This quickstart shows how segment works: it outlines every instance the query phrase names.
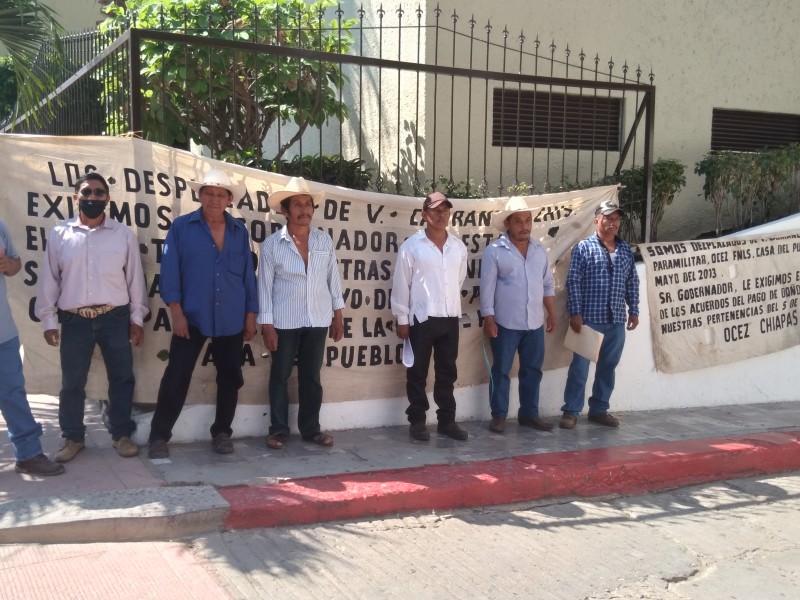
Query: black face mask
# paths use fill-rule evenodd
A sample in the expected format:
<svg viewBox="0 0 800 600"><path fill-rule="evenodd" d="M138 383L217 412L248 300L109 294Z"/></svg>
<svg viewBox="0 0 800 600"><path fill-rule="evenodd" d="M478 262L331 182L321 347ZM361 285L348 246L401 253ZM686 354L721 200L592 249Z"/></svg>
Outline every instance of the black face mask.
<svg viewBox="0 0 800 600"><path fill-rule="evenodd" d="M106 201L81 199L79 202L79 210L89 219L94 219L100 216L105 211Z"/></svg>

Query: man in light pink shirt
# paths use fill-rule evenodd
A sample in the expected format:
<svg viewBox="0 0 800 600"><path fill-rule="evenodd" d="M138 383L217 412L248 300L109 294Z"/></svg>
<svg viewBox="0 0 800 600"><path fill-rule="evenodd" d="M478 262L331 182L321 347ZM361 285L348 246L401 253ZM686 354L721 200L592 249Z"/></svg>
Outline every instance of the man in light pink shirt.
<svg viewBox="0 0 800 600"><path fill-rule="evenodd" d="M49 235L34 313L43 323L45 341L52 346L60 346L62 386L59 398L59 422L64 440L55 457L56 462L69 462L84 448L85 426L83 421L86 383L95 345L100 345L108 377L108 424L114 447L121 456L132 457L138 454L139 448L130 438L137 425L131 418L134 384L132 347L143 343L143 321L149 312L145 281L136 235L130 228L105 216L105 209L110 201L109 188L105 179L97 173L90 173L77 180L73 198L79 209L79 215L56 225Z"/></svg>

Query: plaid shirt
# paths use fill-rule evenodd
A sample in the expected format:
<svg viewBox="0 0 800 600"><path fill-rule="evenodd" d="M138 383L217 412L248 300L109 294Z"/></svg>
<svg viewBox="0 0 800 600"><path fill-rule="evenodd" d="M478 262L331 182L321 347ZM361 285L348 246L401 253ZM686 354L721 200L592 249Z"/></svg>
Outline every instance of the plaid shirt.
<svg viewBox="0 0 800 600"><path fill-rule="evenodd" d="M630 315L639 316L639 281L631 248L627 243L618 237L615 241L615 259L612 268L610 256L596 234L579 242L573 249L566 285L568 293L568 310L572 316L581 315L585 321L599 323L627 323L625 304L627 303Z"/></svg>

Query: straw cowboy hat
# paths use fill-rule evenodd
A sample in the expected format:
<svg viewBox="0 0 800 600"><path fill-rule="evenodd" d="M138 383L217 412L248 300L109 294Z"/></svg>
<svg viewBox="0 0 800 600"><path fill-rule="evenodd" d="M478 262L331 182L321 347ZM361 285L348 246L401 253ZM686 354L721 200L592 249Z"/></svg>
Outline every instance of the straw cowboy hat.
<svg viewBox="0 0 800 600"><path fill-rule="evenodd" d="M527 205L526 201L521 197L515 196L509 198L503 210L497 211L491 216L491 225L496 229L502 232L506 232L507 228L505 222L508 217L515 213L522 212L531 212L533 209Z"/></svg>
<svg viewBox="0 0 800 600"><path fill-rule="evenodd" d="M201 189L207 186L223 188L230 192L234 201L242 198L246 193L246 188L244 185L232 184L228 175L223 171L219 169L210 169L205 173L202 181L188 181L187 184L195 193L199 195Z"/></svg>
<svg viewBox="0 0 800 600"><path fill-rule="evenodd" d="M269 207L277 212L281 211L280 201L298 195L307 195L311 197L315 206L317 206L325 199L325 192L319 191L315 192L310 189L308 184L304 178L300 177L292 177L284 187L270 194L268 198L268 203Z"/></svg>

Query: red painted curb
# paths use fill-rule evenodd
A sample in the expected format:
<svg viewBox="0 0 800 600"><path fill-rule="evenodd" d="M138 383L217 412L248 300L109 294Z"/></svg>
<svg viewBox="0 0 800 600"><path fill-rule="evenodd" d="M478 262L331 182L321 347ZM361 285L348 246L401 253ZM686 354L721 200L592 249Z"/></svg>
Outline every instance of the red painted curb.
<svg viewBox="0 0 800 600"><path fill-rule="evenodd" d="M441 465L304 478L263 486L232 486L218 490L232 508L223 525L227 528L242 529L322 522L428 510L506 504L556 497L575 496L587 497L614 494L629 495L730 478L800 469L800 430L715 438L521 456L457 465Z"/></svg>

